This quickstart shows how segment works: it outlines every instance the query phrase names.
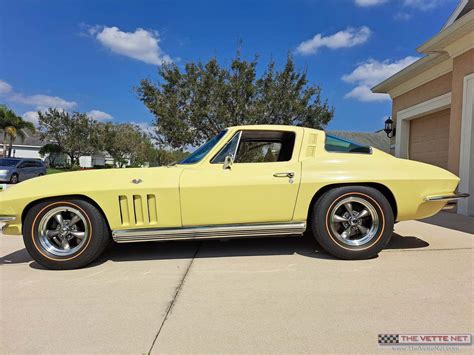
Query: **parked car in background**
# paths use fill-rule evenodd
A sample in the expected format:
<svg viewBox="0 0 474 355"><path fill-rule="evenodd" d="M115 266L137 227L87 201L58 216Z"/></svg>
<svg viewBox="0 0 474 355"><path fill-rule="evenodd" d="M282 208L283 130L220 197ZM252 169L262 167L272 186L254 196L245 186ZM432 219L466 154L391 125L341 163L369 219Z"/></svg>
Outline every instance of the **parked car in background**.
<svg viewBox="0 0 474 355"><path fill-rule="evenodd" d="M41 160L33 159L9 158L0 158L0 182L14 184L34 177L41 176L46 174L46 168L44 164Z"/></svg>

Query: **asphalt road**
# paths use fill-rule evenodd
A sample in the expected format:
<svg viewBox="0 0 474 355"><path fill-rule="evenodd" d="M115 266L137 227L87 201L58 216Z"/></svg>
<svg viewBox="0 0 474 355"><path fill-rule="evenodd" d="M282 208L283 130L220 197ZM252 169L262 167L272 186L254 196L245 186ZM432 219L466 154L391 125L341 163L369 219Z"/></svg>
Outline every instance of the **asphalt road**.
<svg viewBox="0 0 474 355"><path fill-rule="evenodd" d="M0 353L178 353L269 352L292 353L365 352L394 351L377 345L377 334L382 333L473 333L473 273L474 219L444 214L427 222L399 222L389 248L373 259L362 261L340 261L323 254L310 239L278 238L246 240L116 245L103 256L99 262L85 269L69 271L48 271L33 262L24 249L21 238L0 236L1 275L1 302ZM463 347L460 351L471 352L473 347ZM443 228L447 223L459 230Z"/></svg>

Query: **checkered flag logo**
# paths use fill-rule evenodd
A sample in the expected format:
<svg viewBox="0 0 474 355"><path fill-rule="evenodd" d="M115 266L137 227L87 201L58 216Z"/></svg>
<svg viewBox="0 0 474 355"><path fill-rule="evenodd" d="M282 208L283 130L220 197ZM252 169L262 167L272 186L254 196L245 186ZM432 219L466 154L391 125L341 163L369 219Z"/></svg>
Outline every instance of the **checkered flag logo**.
<svg viewBox="0 0 474 355"><path fill-rule="evenodd" d="M379 345L390 344L398 344L399 342L399 335L395 334L379 334L378 337L378 341Z"/></svg>

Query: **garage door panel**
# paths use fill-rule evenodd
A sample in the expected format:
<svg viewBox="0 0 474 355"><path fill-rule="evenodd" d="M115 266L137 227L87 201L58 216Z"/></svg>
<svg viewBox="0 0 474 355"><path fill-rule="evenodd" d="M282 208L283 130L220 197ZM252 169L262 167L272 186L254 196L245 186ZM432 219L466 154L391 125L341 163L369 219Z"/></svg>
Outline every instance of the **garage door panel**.
<svg viewBox="0 0 474 355"><path fill-rule="evenodd" d="M410 159L424 162L442 167L447 169L448 165L449 128L450 113L450 109L446 109L438 112L414 119L410 121L409 156Z"/></svg>

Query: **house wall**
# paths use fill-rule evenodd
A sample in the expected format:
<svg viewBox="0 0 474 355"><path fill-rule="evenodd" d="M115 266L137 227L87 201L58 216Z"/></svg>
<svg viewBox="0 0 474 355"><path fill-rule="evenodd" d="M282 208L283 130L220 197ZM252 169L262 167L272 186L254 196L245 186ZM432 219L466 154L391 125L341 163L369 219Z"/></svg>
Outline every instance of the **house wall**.
<svg viewBox="0 0 474 355"><path fill-rule="evenodd" d="M392 118L396 127L397 112L442 95L450 92L452 83L452 71L439 77L405 93L399 96L393 98L392 111ZM394 155L395 153L395 137L392 137L390 142L391 148L390 153Z"/></svg>
<svg viewBox="0 0 474 355"><path fill-rule="evenodd" d="M26 146L21 147L17 146L13 146L12 155L12 157L23 158L42 159L42 158L39 153L40 147Z"/></svg>
<svg viewBox="0 0 474 355"><path fill-rule="evenodd" d="M451 91L452 79L452 71L439 77L420 86L401 95L393 98L392 113L393 119L396 120L397 112L420 103L447 93Z"/></svg>
<svg viewBox="0 0 474 355"><path fill-rule="evenodd" d="M459 174L460 151L461 127L463 96L464 77L474 72L474 48L454 58L453 63L452 82L451 86L452 98L451 106L450 131L449 139L450 141L448 157L448 166L449 170L456 174Z"/></svg>

